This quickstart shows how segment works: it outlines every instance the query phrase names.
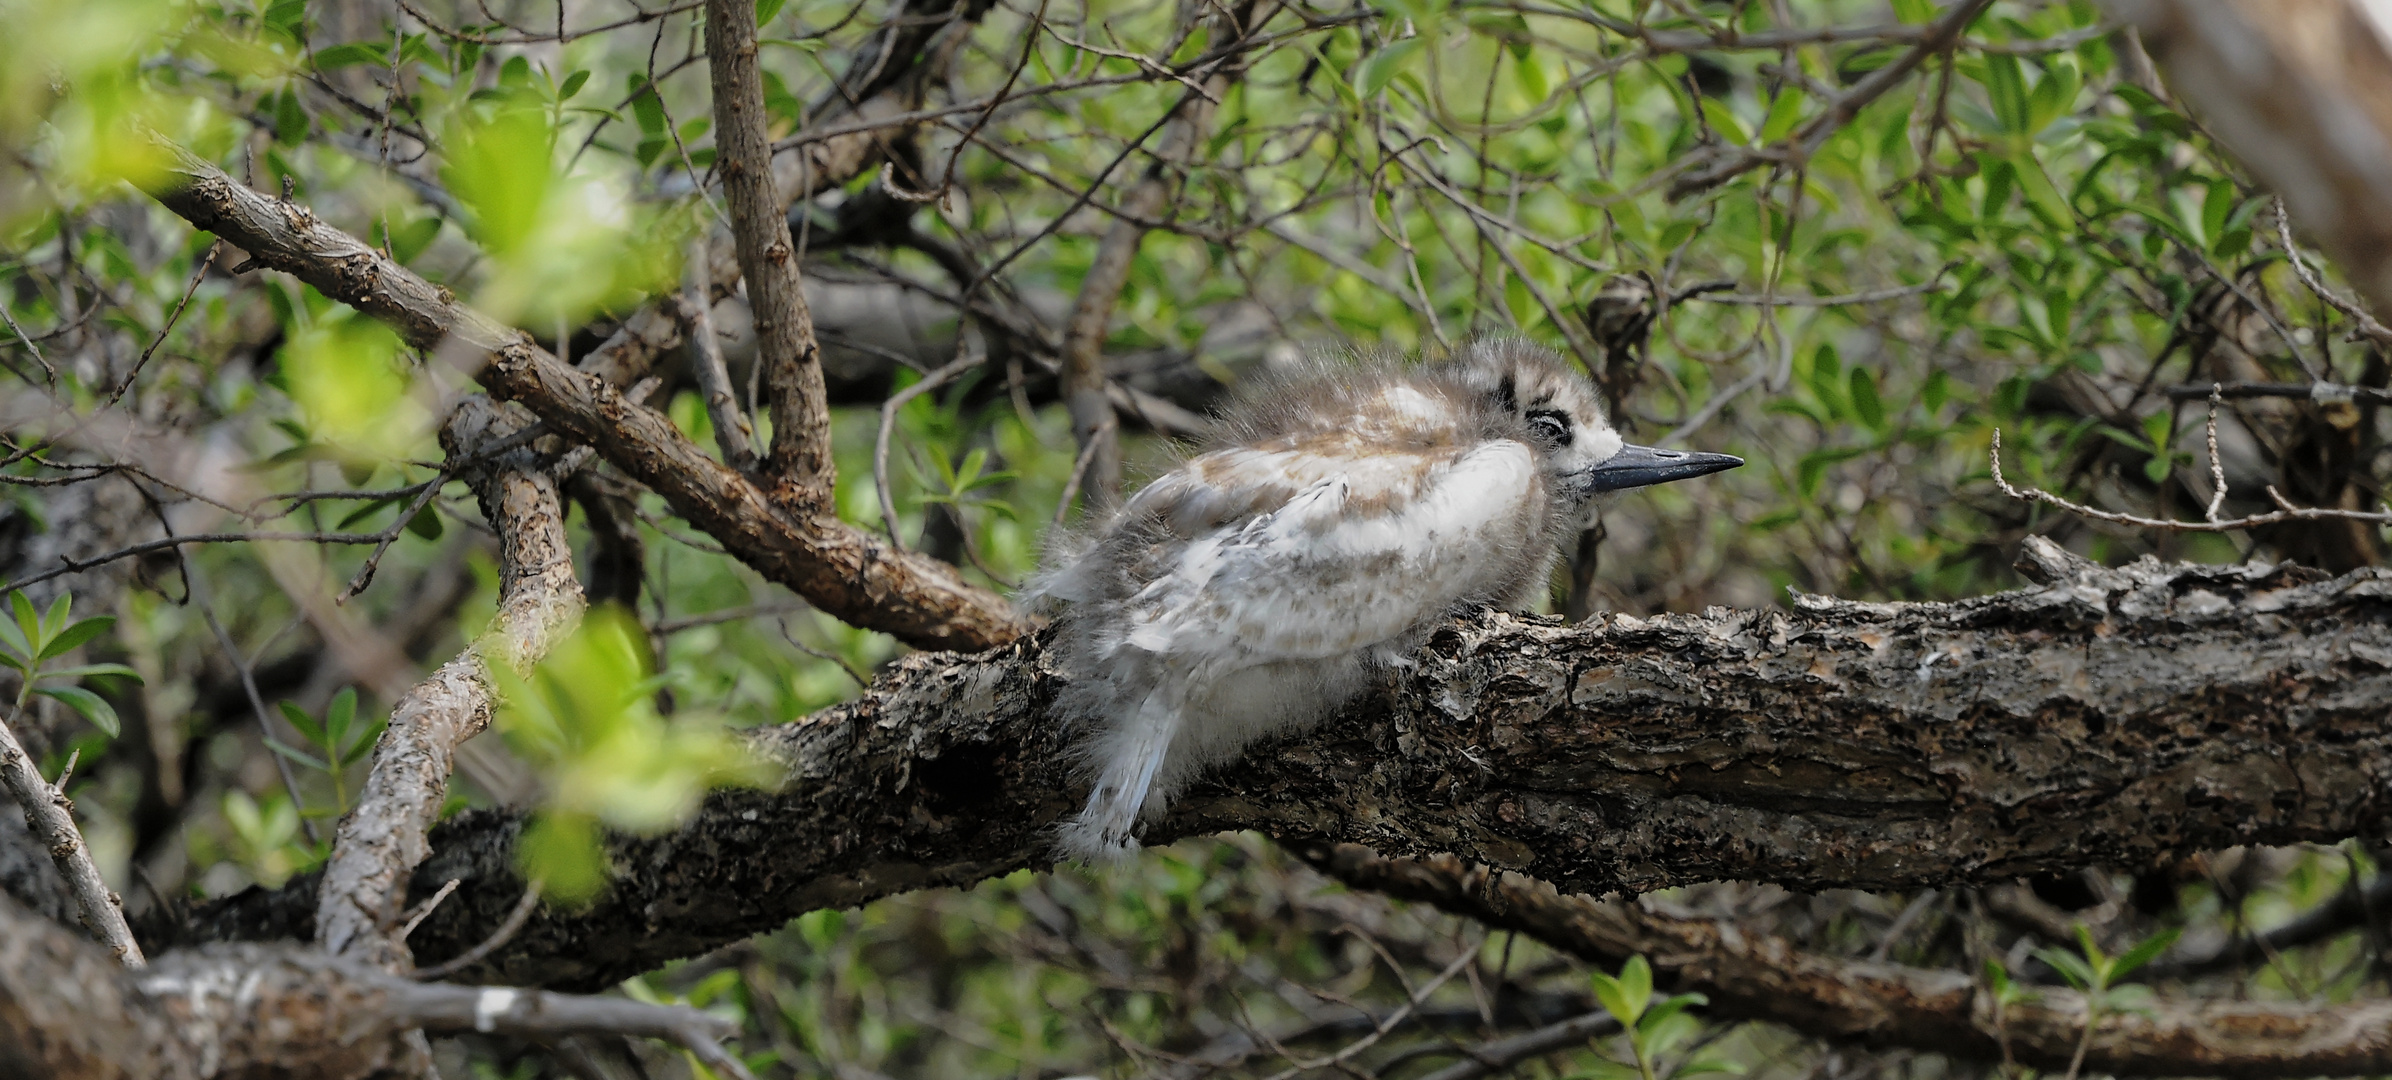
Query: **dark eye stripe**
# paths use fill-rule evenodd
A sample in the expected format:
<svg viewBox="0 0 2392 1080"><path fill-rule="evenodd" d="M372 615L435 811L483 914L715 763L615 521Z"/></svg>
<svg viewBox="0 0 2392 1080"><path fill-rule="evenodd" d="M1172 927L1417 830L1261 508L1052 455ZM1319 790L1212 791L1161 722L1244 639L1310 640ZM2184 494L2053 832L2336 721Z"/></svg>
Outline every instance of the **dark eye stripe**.
<svg viewBox="0 0 2392 1080"><path fill-rule="evenodd" d="M1575 439L1569 415L1558 410L1538 409L1529 411L1526 416L1532 428L1561 446L1570 446Z"/></svg>

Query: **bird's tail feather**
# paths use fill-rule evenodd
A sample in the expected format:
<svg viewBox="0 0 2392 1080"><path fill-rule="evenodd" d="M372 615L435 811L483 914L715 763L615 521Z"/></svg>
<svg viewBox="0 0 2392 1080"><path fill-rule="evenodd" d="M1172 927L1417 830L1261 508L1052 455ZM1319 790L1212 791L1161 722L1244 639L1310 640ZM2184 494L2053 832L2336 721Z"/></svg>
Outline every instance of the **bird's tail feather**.
<svg viewBox="0 0 2392 1080"><path fill-rule="evenodd" d="M1151 692L1134 711L1096 739L1091 758L1101 766L1089 800L1081 812L1062 827L1058 839L1060 850L1069 857L1092 862L1127 858L1138 849L1134 829L1181 726L1182 710L1166 691Z"/></svg>

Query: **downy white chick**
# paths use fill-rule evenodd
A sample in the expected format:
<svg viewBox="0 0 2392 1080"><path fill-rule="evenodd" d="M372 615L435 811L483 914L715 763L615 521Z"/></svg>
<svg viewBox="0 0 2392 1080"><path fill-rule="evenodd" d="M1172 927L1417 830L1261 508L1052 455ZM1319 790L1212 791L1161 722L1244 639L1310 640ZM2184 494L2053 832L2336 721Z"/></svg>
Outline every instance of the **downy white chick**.
<svg viewBox="0 0 2392 1080"><path fill-rule="evenodd" d="M1094 786L1085 808L1060 830L1061 853L1089 861L1130 854L1141 817L1155 816L1203 770L1235 759L1258 739L1306 728L1365 688L1376 669L1398 665L1437 623L1474 606L1525 604L1545 589L1559 542L1585 526L1595 494L1714 473L1743 463L1738 457L1628 446L1603 418L1594 386L1551 350L1517 338L1472 340L1443 362L1411 368L1389 358L1323 365L1249 389L1229 411L1212 446L1137 492L1077 550L1054 562L1033 591L1062 605L1056 655L1070 682L1057 701Z"/></svg>

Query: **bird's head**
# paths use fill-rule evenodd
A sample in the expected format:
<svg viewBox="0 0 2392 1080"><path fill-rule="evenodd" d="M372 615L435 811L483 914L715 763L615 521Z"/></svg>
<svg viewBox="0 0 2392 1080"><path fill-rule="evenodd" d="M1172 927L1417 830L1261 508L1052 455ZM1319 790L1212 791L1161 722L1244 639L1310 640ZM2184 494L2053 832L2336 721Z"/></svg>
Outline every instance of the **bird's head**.
<svg viewBox="0 0 2392 1080"><path fill-rule="evenodd" d="M1663 449L1628 444L1605 419L1596 387L1554 351L1521 338L1492 337L1472 340L1459 347L1444 366L1468 389L1489 405L1505 432L1535 448L1558 483L1556 490L1581 500L1603 493L1697 477L1742 465L1742 459L1728 455Z"/></svg>

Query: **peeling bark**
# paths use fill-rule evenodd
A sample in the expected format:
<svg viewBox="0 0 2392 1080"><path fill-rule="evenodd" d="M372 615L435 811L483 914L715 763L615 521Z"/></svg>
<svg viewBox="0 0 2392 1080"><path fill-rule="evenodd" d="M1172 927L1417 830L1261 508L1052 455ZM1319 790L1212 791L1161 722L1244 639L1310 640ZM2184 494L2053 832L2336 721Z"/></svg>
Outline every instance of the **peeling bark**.
<svg viewBox="0 0 2392 1080"><path fill-rule="evenodd" d="M1578 625L1492 613L1455 622L1415 654L1416 666L1311 733L1263 748L1198 788L1148 833L1148 841L1248 828L1293 841L1360 843L1397 857L1447 852L1595 895L1723 879L1773 881L1795 889L1940 887L2099 865L2136 869L2223 846L2334 840L2384 829L2383 777L2392 776L2392 573L2366 570L2325 582L2300 569L2144 564L2117 571L2055 563L2041 569L2056 584L1951 604L1862 604L1803 597L1795 610L1610 618ZM1049 865L1050 829L1082 796L1066 762L1069 737L1046 713L1060 678L1043 663L1041 634L983 656L909 656L864 699L755 734L755 744L787 767L783 791L721 793L692 824L659 838L616 840L614 891L580 914L543 913L477 975L560 988L597 986L774 926L802 912ZM419 894L454 876L465 883L414 937L420 954L438 960L481 940L521 894L510 867L519 816L479 811L444 827L414 885ZM204 936L287 936L311 882L236 897L201 918Z"/></svg>

